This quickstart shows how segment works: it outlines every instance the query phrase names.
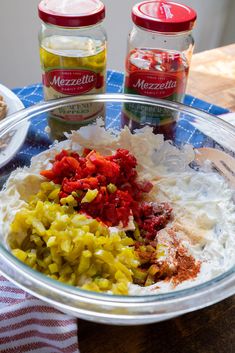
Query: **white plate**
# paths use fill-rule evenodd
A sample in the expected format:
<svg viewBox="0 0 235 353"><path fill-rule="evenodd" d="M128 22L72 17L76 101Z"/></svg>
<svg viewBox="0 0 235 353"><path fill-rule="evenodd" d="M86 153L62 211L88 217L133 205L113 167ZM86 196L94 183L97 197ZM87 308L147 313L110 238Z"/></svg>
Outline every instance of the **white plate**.
<svg viewBox="0 0 235 353"><path fill-rule="evenodd" d="M0 95L3 96L4 100L8 107L7 115L13 114L19 110L24 109L24 106L20 99L9 89L6 87L0 84Z"/></svg>
<svg viewBox="0 0 235 353"><path fill-rule="evenodd" d="M7 136L5 141L0 141L0 167L6 164L16 153L22 145L24 141L28 131L29 123L25 122L16 128L18 129L13 132ZM4 100L8 107L7 116L8 116L24 108L24 106L20 99L8 88L0 84L0 95L3 96ZM7 117L3 120L6 121Z"/></svg>

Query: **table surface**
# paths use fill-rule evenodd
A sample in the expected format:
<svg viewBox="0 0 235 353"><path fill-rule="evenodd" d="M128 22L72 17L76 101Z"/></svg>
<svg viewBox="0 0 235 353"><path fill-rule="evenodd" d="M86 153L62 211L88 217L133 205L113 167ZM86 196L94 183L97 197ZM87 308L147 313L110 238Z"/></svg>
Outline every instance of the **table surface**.
<svg viewBox="0 0 235 353"><path fill-rule="evenodd" d="M125 327L104 325L87 322L82 320L78 320L78 334L81 353L157 353L231 353L235 352L235 296L209 307L165 322L147 325ZM202 99L235 111L235 44L228 46L196 54L193 57L187 92L188 93Z"/></svg>
<svg viewBox="0 0 235 353"><path fill-rule="evenodd" d="M235 44L211 50L196 54L193 57L190 72L187 93L188 93L198 98L223 107L235 111Z"/></svg>

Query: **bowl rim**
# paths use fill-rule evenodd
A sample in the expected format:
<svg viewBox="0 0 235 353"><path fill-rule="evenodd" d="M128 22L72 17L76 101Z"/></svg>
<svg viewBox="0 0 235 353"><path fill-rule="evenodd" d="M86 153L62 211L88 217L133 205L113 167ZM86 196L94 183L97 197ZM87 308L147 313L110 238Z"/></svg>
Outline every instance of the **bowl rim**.
<svg viewBox="0 0 235 353"><path fill-rule="evenodd" d="M93 94L61 98L48 101L43 101L35 104L27 108L22 109L8 116L7 118L0 121L0 138L7 128L13 128L15 124L28 120L39 114L44 113L53 109L69 105L76 105L76 103L101 102L132 103L141 103L147 105L157 105L163 108L167 108L171 110L179 110L183 113L187 113L193 116L196 115L199 120L209 119L209 123L224 129L233 134L235 134L235 127L226 121L215 115L205 111L205 110L189 106L182 103L167 100L129 94L119 93L105 93L101 94Z"/></svg>
<svg viewBox="0 0 235 353"><path fill-rule="evenodd" d="M231 282L232 282L230 293L229 295L233 295L235 292L235 266L234 266L222 274L200 284L182 289L164 293L140 295L116 295L108 293L101 293L85 290L74 286L68 285L48 277L45 275L33 269L22 262L15 257L0 243L0 258L4 259L11 268L25 274L36 283L39 281L45 288L52 289L52 288L58 293L65 293L74 298L82 297L97 302L112 302L123 304L128 303L133 303L135 304L142 303L170 301L180 299L180 300L199 295L213 291L218 287L223 286ZM2 265L0 260L0 270L4 275L4 270L1 269ZM17 282L16 277L13 281Z"/></svg>
<svg viewBox="0 0 235 353"><path fill-rule="evenodd" d="M170 301L174 299L184 299L190 296L200 295L210 290L214 290L221 285L225 285L230 282L235 283L235 266L220 275L200 284L187 288L165 293L140 295L127 295L127 296L93 292L61 283L48 277L24 264L15 257L0 243L0 258L7 261L8 265L14 269L22 271L29 276L29 278L36 282L39 280L47 287L61 293L62 288L64 293L77 297L89 298L90 300L120 303L140 303ZM135 95L111 93L106 94L76 96L53 100L48 102L42 102L21 110L9 116L4 120L0 122L0 138L6 133L17 125L24 121L29 121L34 117L38 115L49 111L53 109L69 105L75 105L78 103L97 102L136 103L140 103L150 105L157 105L163 108L167 108L173 110L178 110L183 113L189 114L202 121L206 119L212 125L224 130L235 138L235 127L216 116L203 110L191 107L181 103ZM4 272L0 261L0 268L4 276ZM230 290L231 296L235 291L235 287L234 290ZM14 279L16 283L18 279Z"/></svg>

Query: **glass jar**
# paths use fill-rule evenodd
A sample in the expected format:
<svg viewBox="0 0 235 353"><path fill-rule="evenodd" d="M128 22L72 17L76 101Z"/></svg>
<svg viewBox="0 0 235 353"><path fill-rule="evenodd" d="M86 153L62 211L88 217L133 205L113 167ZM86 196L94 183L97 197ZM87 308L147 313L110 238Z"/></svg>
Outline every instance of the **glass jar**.
<svg viewBox="0 0 235 353"><path fill-rule="evenodd" d="M130 33L128 43L128 50L125 67L124 93L143 95L155 98L166 99L179 102L183 101L185 93L188 74L192 55L194 47L194 41L192 35L192 30L196 19L196 15L195 11L187 6L173 2L157 1L144 1L134 6L132 12L133 28ZM148 114L146 114L146 109L144 115L133 106L128 104L124 108L122 116L122 125L128 125L131 130L147 125L153 126L156 133L164 133L167 138L173 137L172 136L177 115L169 110L159 108L158 111L149 109Z"/></svg>
<svg viewBox="0 0 235 353"><path fill-rule="evenodd" d="M107 41L106 34L102 24L105 14L105 6L100 0L77 0L71 1L67 0L63 1L59 0L42 0L38 8L39 16L42 21L41 29L39 34L40 52L40 57L43 79L44 97L46 101L63 97L86 94L95 94L105 92L106 61L106 45ZM86 124L102 113L103 105L82 104L79 108L78 106L64 107L50 112L49 124L58 135L63 134L68 124L71 128L78 128L78 126Z"/></svg>

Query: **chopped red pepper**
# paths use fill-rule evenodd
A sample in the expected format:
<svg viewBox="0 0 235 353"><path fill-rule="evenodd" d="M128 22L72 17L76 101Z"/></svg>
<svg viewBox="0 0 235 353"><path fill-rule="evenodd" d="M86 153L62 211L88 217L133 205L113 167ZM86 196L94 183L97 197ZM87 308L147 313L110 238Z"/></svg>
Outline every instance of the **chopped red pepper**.
<svg viewBox="0 0 235 353"><path fill-rule="evenodd" d="M62 190L67 193L69 194L73 192L73 191L82 190L86 191L89 189L93 189L91 190L98 188L99 184L98 179L95 177L89 177L91 178L87 178L76 180L70 180L66 178L63 180L62 185Z"/></svg>
<svg viewBox="0 0 235 353"><path fill-rule="evenodd" d="M154 239L157 231L164 227L169 220L171 211L170 207L160 205L156 206L142 202L144 193L148 193L152 189L152 185L149 181L137 182L137 170L136 172L137 160L128 150L122 149L118 149L114 155L108 156L103 156L94 150L85 149L82 157L77 153L64 150L57 154L51 170L42 171L41 175L54 182L61 185L61 189L59 195L60 199L68 196L72 193L78 203L77 208L78 212L84 212L94 218L98 218L108 225L115 226L121 224L125 227L127 226L131 215L133 215L135 220L139 225L141 235L148 239ZM88 190L93 190L98 189L98 195L90 202L80 202ZM106 188L110 183L114 185L109 192L110 188Z"/></svg>
<svg viewBox="0 0 235 353"><path fill-rule="evenodd" d="M54 170L44 170L40 172L41 175L50 180L53 180L54 182L55 177L56 177L53 171Z"/></svg>
<svg viewBox="0 0 235 353"><path fill-rule="evenodd" d="M106 177L108 182L115 183L116 183L120 173L120 166L116 163L109 160L101 155L95 151L91 151L87 156L86 158L92 163L96 166L97 170L98 173Z"/></svg>
<svg viewBox="0 0 235 353"><path fill-rule="evenodd" d="M60 153L55 156L55 160L58 161L62 160L63 157L69 156L69 154L67 150L62 150Z"/></svg>

